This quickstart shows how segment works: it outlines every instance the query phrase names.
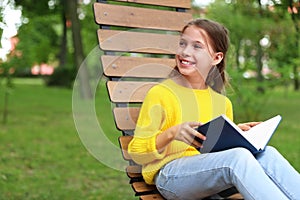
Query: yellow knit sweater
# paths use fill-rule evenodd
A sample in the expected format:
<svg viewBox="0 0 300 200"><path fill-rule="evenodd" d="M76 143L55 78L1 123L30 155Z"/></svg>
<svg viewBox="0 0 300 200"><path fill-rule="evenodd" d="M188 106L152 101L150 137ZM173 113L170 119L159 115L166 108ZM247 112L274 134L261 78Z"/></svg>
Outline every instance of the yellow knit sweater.
<svg viewBox="0 0 300 200"><path fill-rule="evenodd" d="M172 160L180 158L184 156L192 156L200 153L193 147L183 142L175 140L168 145L162 153L159 153L156 148L156 136L171 127L189 121L199 121L203 123L207 122L216 117L222 114L226 114L229 118L233 120L232 104L228 98L216 92L210 88L203 90L190 89L179 85L170 79L168 79L150 89L143 103L137 123L133 139L129 145L128 151L134 161L143 166L142 172L145 182L149 184L154 184L154 177L161 167Z"/></svg>

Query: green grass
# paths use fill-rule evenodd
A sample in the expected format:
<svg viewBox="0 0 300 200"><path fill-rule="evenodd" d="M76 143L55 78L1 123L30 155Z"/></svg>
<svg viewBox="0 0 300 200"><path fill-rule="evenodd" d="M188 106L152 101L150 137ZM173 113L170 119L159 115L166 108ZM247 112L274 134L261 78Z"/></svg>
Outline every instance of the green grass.
<svg viewBox="0 0 300 200"><path fill-rule="evenodd" d="M81 199L135 199L132 191L128 183L128 179L125 173L112 169L102 164L90 154L80 141L78 134L75 128L72 113L72 90L53 88L47 88L39 84L31 85L26 80L26 84L17 83L10 97L8 123L0 126L0 200L19 199L47 199L55 200L68 199L72 200ZM3 95L0 91L0 112L2 115Z"/></svg>
<svg viewBox="0 0 300 200"><path fill-rule="evenodd" d="M287 90L279 89L275 89L274 91L268 99L266 105L263 110L262 114L262 118L266 119L277 114L282 114L282 121L278 128L276 133L273 136L270 142L270 144L276 147L288 160L297 170L299 173L300 171L300 125L299 121L300 117L299 109L300 91L296 92L291 89Z"/></svg>
<svg viewBox="0 0 300 200"><path fill-rule="evenodd" d="M137 199L132 192L125 173L106 166L92 156L82 143L76 130L73 119L72 108L72 90L45 87L38 81L28 81L17 80L15 89L10 94L8 123L0 126L0 200L31 199L67 200L98 199ZM278 113L283 116L283 120L272 140L271 144L277 147L282 153L295 167L299 172L300 168L300 140L299 134L300 127L298 110L299 106L300 92L290 92L286 94L279 89L269 101L262 116L266 118ZM104 129L113 134L108 137L116 143L117 134L110 113L110 106L104 93L100 90L97 94L96 103L97 115ZM0 89L0 114L2 114L3 98L3 93Z"/></svg>
<svg viewBox="0 0 300 200"><path fill-rule="evenodd" d="M252 106L257 106L252 110L258 110L255 108L260 107L259 112L260 113L252 114L258 116L259 120L265 120L278 114L282 115L282 120L277 130L271 139L269 144L277 148L298 171L300 171L300 146L297 144L300 144L300 125L299 121L300 113L298 112L299 106L300 95L300 91L296 92L291 88L276 87L269 91L268 91L267 95L262 96L257 94L253 94L254 98L259 98L261 99L255 99L256 104L252 104ZM236 117L235 118L235 122L244 122L244 112L244 108L236 104L234 107L234 112L236 116L243 118L241 121ZM250 106L247 110L251 110Z"/></svg>

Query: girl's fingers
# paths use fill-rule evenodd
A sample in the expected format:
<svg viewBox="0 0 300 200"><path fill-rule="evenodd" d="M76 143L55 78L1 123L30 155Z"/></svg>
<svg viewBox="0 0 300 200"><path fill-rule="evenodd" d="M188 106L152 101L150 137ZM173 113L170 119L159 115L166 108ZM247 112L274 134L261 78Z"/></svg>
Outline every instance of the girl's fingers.
<svg viewBox="0 0 300 200"><path fill-rule="evenodd" d="M238 127L242 129L244 131L246 131L257 125L261 123L262 122L249 122L245 123L242 123L238 124Z"/></svg>
<svg viewBox="0 0 300 200"><path fill-rule="evenodd" d="M196 140L192 140L194 141L190 144L196 148L202 148L203 146L201 143Z"/></svg>

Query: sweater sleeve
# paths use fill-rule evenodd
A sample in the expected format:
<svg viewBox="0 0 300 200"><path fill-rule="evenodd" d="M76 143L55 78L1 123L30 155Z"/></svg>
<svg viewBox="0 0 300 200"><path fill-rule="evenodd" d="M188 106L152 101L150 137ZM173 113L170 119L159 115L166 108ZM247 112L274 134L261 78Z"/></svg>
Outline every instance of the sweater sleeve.
<svg viewBox="0 0 300 200"><path fill-rule="evenodd" d="M232 103L229 98L226 98L226 116L233 121L233 108Z"/></svg>
<svg viewBox="0 0 300 200"><path fill-rule="evenodd" d="M165 115L163 106L161 105L160 96L159 92L152 88L148 93L144 100L143 105L142 105L133 138L128 147L128 152L134 161L140 164L146 164L158 159L161 159L165 157L165 152L159 153L156 148L156 139L157 135L161 133L162 126L165 121Z"/></svg>

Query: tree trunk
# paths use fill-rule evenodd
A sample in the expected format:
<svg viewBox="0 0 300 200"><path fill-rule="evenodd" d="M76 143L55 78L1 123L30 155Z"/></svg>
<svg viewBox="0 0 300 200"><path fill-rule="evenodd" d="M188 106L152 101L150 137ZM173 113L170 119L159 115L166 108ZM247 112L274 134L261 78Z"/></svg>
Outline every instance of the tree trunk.
<svg viewBox="0 0 300 200"><path fill-rule="evenodd" d="M263 63L262 62L263 53L262 46L260 44L260 37L257 42L257 53L256 57L257 73L257 78L258 84L257 91L261 93L264 93L265 90L262 84L264 80L264 78L262 74ZM262 1L258 0L259 6L259 14L262 18L263 16L263 11L262 7L261 2ZM262 35L260 32L258 35Z"/></svg>
<svg viewBox="0 0 300 200"><path fill-rule="evenodd" d="M63 27L63 32L61 40L60 51L58 56L59 62L59 67L65 67L67 59L67 11L66 2L63 0L61 0L62 8L61 16Z"/></svg>
<svg viewBox="0 0 300 200"><path fill-rule="evenodd" d="M298 66L294 65L296 66L293 66L294 80L294 90L297 91L299 90L299 83L298 70Z"/></svg>
<svg viewBox="0 0 300 200"><path fill-rule="evenodd" d="M294 13L293 9L294 5L294 4L293 0L289 0L288 6L290 7L292 12L291 11L291 16L296 32L295 39L296 37L295 43L295 47L297 50L298 57L300 57L300 28L298 23L299 19L299 13ZM293 67L294 81L294 90L296 90L296 91L300 89L299 86L298 65L297 67L298 62L296 62ZM297 10L298 8L298 12L300 7L296 7ZM299 0L298 2L299 4L296 5L299 5L300 3L300 2ZM297 18L298 16L298 20Z"/></svg>
<svg viewBox="0 0 300 200"><path fill-rule="evenodd" d="M67 0L69 14L71 21L72 35L74 51L74 56L76 68L78 69L78 73L80 86L80 93L82 98L86 99L90 99L93 97L89 81L89 76L88 71L86 66L80 66L83 65L84 57L82 42L80 24L77 13L77 1L73 0Z"/></svg>
<svg viewBox="0 0 300 200"><path fill-rule="evenodd" d="M264 80L264 78L262 72L263 65L262 61L263 53L262 48L258 42L257 48L258 46L257 56L256 54L257 63L256 61L257 69L257 80L259 84L257 88L257 91L261 93L264 93L265 90L263 86L262 85L262 84Z"/></svg>

